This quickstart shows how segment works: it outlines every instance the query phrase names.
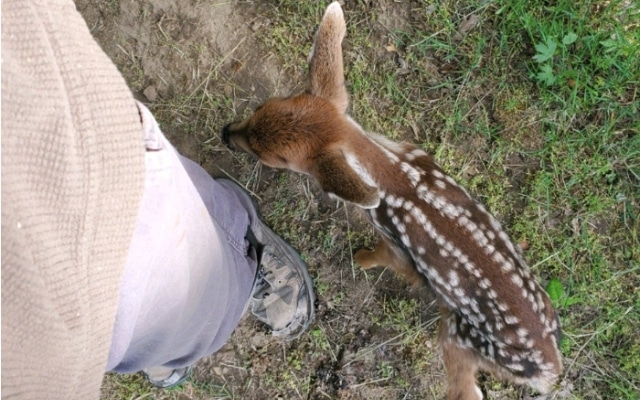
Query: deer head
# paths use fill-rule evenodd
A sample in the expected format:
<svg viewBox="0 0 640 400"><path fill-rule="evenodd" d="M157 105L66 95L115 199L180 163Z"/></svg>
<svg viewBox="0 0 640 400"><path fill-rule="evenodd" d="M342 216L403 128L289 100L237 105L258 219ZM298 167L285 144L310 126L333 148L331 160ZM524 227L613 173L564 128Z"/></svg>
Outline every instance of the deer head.
<svg viewBox="0 0 640 400"><path fill-rule="evenodd" d="M344 150L344 139L353 136L350 132L358 129L345 113L348 105L348 97L344 82L341 43L346 31L342 10L338 3L334 2L327 8L309 59L309 82L307 91L291 97L270 99L256 109L255 114L243 121L229 124L223 128L223 140L230 146L257 156L266 165L276 168L286 168L313 176L326 192L365 208L375 208L379 203L377 189L370 180L363 179L349 163Z"/></svg>

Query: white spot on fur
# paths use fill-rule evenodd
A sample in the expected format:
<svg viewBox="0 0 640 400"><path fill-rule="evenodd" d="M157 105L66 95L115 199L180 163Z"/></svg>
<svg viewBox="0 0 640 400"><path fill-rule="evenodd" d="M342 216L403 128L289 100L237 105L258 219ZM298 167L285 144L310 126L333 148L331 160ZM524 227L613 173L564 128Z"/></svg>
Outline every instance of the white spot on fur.
<svg viewBox="0 0 640 400"><path fill-rule="evenodd" d="M427 156L427 153L424 151L418 148L414 149L408 154L409 154L414 157L420 157Z"/></svg>
<svg viewBox="0 0 640 400"><path fill-rule="evenodd" d="M399 158L394 152L399 154L403 154L404 150L400 144L390 140L385 137L370 132L366 132L360 128L361 131L371 138L373 143L377 145L389 159L394 164L400 162Z"/></svg>
<svg viewBox="0 0 640 400"><path fill-rule="evenodd" d="M471 307L474 313L479 314L480 312L479 304L475 298L472 298L471 303Z"/></svg>
<svg viewBox="0 0 640 400"><path fill-rule="evenodd" d="M369 171L363 166L355 155L350 152L344 152L344 156L347 163L358 176L366 185L377 188L378 186L377 184L369 173Z"/></svg>
<svg viewBox="0 0 640 400"><path fill-rule="evenodd" d="M512 315L508 315L504 317L505 322L509 325L515 325L519 323L520 321L521 320Z"/></svg>
<svg viewBox="0 0 640 400"><path fill-rule="evenodd" d="M495 357L495 351L494 346L490 343L488 343L487 346L487 355L492 359L496 358Z"/></svg>
<svg viewBox="0 0 640 400"><path fill-rule="evenodd" d="M458 286L460 282L458 275L454 270L451 270L448 275L449 279L449 284L452 286Z"/></svg>
<svg viewBox="0 0 640 400"><path fill-rule="evenodd" d="M396 197L396 198L393 204L392 204L394 208L400 208L405 201L404 199L400 197Z"/></svg>
<svg viewBox="0 0 640 400"><path fill-rule="evenodd" d="M483 247L487 245L488 243L488 241L486 237L482 231L478 230L477 230L472 235L474 239L478 244L481 247Z"/></svg>
<svg viewBox="0 0 640 400"><path fill-rule="evenodd" d="M490 281L486 278L484 278L480 280L479 285L482 289L488 289L490 286L491 288L491 281Z"/></svg>
<svg viewBox="0 0 640 400"><path fill-rule="evenodd" d="M454 218L458 217L460 214L460 208L455 206L450 203L446 203L443 209L443 212L448 216Z"/></svg>
<svg viewBox="0 0 640 400"><path fill-rule="evenodd" d="M470 262L466 262L462 264L467 271L471 273L473 273L476 269L474 265Z"/></svg>
<svg viewBox="0 0 640 400"><path fill-rule="evenodd" d="M517 274L515 273L511 275L511 281L517 286L521 288L522 288L523 284L522 278Z"/></svg>
<svg viewBox="0 0 640 400"><path fill-rule="evenodd" d="M464 343L465 347L469 348L473 347L473 345L470 339L471 338L465 338Z"/></svg>
<svg viewBox="0 0 640 400"><path fill-rule="evenodd" d="M522 364L508 363L510 364L506 364L506 367L511 370L516 371L524 371L524 366L520 365Z"/></svg>
<svg viewBox="0 0 640 400"><path fill-rule="evenodd" d="M448 252L453 252L456 250L451 242L448 241L444 243L444 249ZM456 253L457 256L460 253ZM442 237L444 238L443 235Z"/></svg>
<svg viewBox="0 0 640 400"><path fill-rule="evenodd" d="M400 165L400 169L406 174L413 187L416 187L420 180L420 174L417 170L407 163L403 161Z"/></svg>
<svg viewBox="0 0 640 400"><path fill-rule="evenodd" d="M455 181L454 179L449 176L445 176L445 181L451 185L456 187L460 187ZM465 192L466 194L466 191Z"/></svg>

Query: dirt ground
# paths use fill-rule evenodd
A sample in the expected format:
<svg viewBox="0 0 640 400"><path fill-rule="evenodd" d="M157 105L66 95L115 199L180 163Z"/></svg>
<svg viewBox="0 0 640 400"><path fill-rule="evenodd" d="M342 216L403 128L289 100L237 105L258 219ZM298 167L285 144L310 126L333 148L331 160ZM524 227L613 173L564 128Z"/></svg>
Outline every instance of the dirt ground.
<svg viewBox="0 0 640 400"><path fill-rule="evenodd" d="M77 5L96 39L120 70L137 98L147 104L157 116L165 133L180 152L199 163L214 176L231 176L247 187L256 197L267 220L304 255L317 287L317 317L306 336L289 344L274 339L254 320L246 317L221 352L198 363L191 380L176 392L150 391L149 397L189 399L203 398L282 399L306 398L375 399L441 398L444 382L444 372L435 341L437 311L428 292L411 288L388 271L380 270L364 272L353 265L352 254L359 247L372 244L375 238L353 209L330 201L319 193L318 187L303 176L261 167L251 158L230 152L220 143L219 132L223 125L242 116L266 98L278 94L285 95L302 88L305 57L316 25L308 26L305 49L291 49L299 54L299 64L291 65L265 43L263 32L273 28L270 18L275 12L274 1L231 2L160 0L118 0L98 2L78 0ZM410 22L413 13L407 4L389 1L378 4L375 23L380 47L366 50L380 58L389 57L383 46L388 32ZM491 398L529 398L528 391L484 380ZM112 383L107 376L103 393L105 399L117 398L124 384Z"/></svg>

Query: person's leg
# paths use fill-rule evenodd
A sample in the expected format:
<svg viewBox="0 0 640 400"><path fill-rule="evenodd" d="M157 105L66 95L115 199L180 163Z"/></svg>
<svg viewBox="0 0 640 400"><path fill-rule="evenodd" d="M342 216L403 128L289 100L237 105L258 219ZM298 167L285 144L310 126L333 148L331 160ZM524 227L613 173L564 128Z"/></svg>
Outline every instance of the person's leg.
<svg viewBox="0 0 640 400"><path fill-rule="evenodd" d="M199 359L216 351L226 342L240 319L252 292L261 292L259 298L251 300L251 307L258 318L272 327L274 334L288 337L301 333L313 318L313 293L306 267L295 251L267 228L260 220L254 205L246 193L231 181L214 180L198 165L178 154L163 136L149 111L140 106L147 146L145 191L120 290L121 295L107 370L119 372L132 372L144 369L151 381L162 387L177 383L187 374L189 366ZM260 279L253 285L257 270Z"/></svg>
<svg viewBox="0 0 640 400"><path fill-rule="evenodd" d="M248 243L243 239L250 221L247 211L238 206L233 195L224 190L217 191L216 205L222 214L234 219L237 224L223 226L213 218L181 163L179 156L164 137L147 109L140 106L147 149L146 162L145 190L120 289L120 297L109 361L107 368L118 372L131 372L158 365L177 368L186 366L221 347L230 335L241 316L250 293L257 266L257 259L248 254Z"/></svg>

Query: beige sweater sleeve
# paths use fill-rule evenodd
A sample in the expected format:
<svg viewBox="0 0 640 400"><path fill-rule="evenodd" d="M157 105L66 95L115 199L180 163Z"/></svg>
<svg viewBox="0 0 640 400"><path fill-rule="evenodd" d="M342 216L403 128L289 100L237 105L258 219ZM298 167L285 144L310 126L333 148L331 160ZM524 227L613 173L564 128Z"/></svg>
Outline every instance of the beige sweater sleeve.
<svg viewBox="0 0 640 400"><path fill-rule="evenodd" d="M144 182L144 150L140 121L133 98L120 74L93 39L84 21L71 1L21 0L2 0L2 7L2 276L2 399L98 399L110 343L118 299L119 282L135 222Z"/></svg>

